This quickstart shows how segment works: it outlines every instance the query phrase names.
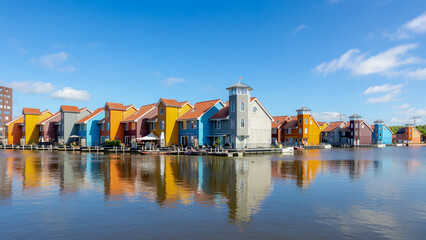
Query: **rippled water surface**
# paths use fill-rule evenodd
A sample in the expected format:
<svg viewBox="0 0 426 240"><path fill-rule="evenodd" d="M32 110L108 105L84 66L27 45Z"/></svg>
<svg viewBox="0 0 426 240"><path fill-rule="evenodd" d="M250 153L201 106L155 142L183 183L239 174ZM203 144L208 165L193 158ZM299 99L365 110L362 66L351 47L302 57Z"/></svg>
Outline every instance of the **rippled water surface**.
<svg viewBox="0 0 426 240"><path fill-rule="evenodd" d="M426 239L426 147L388 147L381 149L346 149L312 150L289 155L261 155L238 158L225 158L189 156L98 155L63 152L0 151L0 239Z"/></svg>

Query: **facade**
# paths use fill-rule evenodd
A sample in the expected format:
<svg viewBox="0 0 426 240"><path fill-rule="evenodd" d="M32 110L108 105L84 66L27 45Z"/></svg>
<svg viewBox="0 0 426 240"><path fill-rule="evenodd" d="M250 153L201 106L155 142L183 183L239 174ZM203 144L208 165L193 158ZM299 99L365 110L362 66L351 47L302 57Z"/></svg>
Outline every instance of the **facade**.
<svg viewBox="0 0 426 240"><path fill-rule="evenodd" d="M152 118L148 121L150 124L150 132L152 132L160 138L161 145L167 146L174 145L179 145L179 125L177 119L190 110L193 106L187 101L183 102L179 102L173 99L166 99L160 98L156 106L157 110L157 116Z"/></svg>
<svg viewBox="0 0 426 240"><path fill-rule="evenodd" d="M374 122L373 132L372 137L372 143L375 144L392 144L392 140L393 132L383 123L385 122L379 119Z"/></svg>
<svg viewBox="0 0 426 240"><path fill-rule="evenodd" d="M12 120L13 104L13 92L12 88L11 88L0 86L0 139L4 139L7 138L6 129L6 124Z"/></svg>
<svg viewBox="0 0 426 240"><path fill-rule="evenodd" d="M330 122L328 126L324 129L322 130L321 135L321 140L323 143L327 143L333 146L340 145L340 138L341 134L340 133L341 129L342 129L350 123L342 121L338 121L336 122Z"/></svg>
<svg viewBox="0 0 426 240"><path fill-rule="evenodd" d="M229 107L227 119L224 120L229 122L229 133L230 147L234 149L255 148L270 147L271 143L271 127L273 119L269 113L256 97L251 97L251 92L253 89L249 86L241 82L239 82L227 88L229 95Z"/></svg>
<svg viewBox="0 0 426 240"><path fill-rule="evenodd" d="M341 143L343 144L347 144L352 146L363 145L368 145L372 143L372 135L373 131L371 127L363 121L361 116L357 114L355 114L351 116L350 117L349 125L342 129L341 134Z"/></svg>
<svg viewBox="0 0 426 240"><path fill-rule="evenodd" d="M283 128L286 123L290 121L290 117L288 116L277 116L273 117L271 137L272 137L272 142L275 146L276 145L279 143L283 143L284 141L284 128Z"/></svg>
<svg viewBox="0 0 426 240"><path fill-rule="evenodd" d="M6 123L5 127L7 139L6 140L3 144L8 145L19 145L21 144L22 134L22 129L24 121L24 115L20 115L20 116L7 123Z"/></svg>
<svg viewBox="0 0 426 240"><path fill-rule="evenodd" d="M200 145L213 145L213 139L211 136L211 128L217 128L216 122L210 122L209 119L221 109L226 105L219 99L209 101L198 102L188 111L180 117L177 120L179 124L179 145L187 146L189 145L198 147Z"/></svg>
<svg viewBox="0 0 426 240"><path fill-rule="evenodd" d="M107 102L104 107L105 114L105 118L99 121L98 124L100 124L100 143L102 144L108 140L120 140L122 143L124 140L124 132L123 125L121 122L129 116L134 113L138 110L134 105L129 105L125 106L120 103L113 103Z"/></svg>
<svg viewBox="0 0 426 240"><path fill-rule="evenodd" d="M22 138L20 144L23 145L27 145L34 144L38 143L39 139L39 130L38 123L49 117L53 115L49 110L46 110L42 112L41 113L40 109L30 108L24 108L23 111L24 119L22 131Z"/></svg>
<svg viewBox="0 0 426 240"><path fill-rule="evenodd" d="M78 133L79 138L79 142L81 146L99 146L100 144L100 125L97 123L101 120L105 118L105 112L103 107L97 109L90 114L76 122L76 126Z"/></svg>
<svg viewBox="0 0 426 240"><path fill-rule="evenodd" d="M212 116L211 116L209 120L212 126L210 136L209 136L211 139L212 145L217 146L229 146L230 148L230 137L229 132L230 134L229 117L229 102L226 102L223 108L222 108Z"/></svg>
<svg viewBox="0 0 426 240"><path fill-rule="evenodd" d="M133 139L138 138L142 138L150 133L149 128L148 120L157 115L156 104L152 104L146 105L140 107L137 111L130 115L122 121L124 132L124 143L129 144L131 143Z"/></svg>
<svg viewBox="0 0 426 240"><path fill-rule="evenodd" d="M58 143L67 145L74 141L78 141L78 139L69 137L73 136L77 136L78 132L77 125L76 127L76 122L92 113L88 108L84 108L80 109L76 106L70 106L62 105L59 110L61 117L59 124L57 133L58 137Z"/></svg>
<svg viewBox="0 0 426 240"><path fill-rule="evenodd" d="M405 127L400 129L396 134L396 143L412 144L416 144L421 143L422 135L418 129L411 124L406 124L406 126Z"/></svg>
<svg viewBox="0 0 426 240"><path fill-rule="evenodd" d="M45 143L56 144L58 139L57 134L59 122L61 121L61 114L62 113L58 112L51 116L41 121L37 124L39 128L39 143Z"/></svg>
<svg viewBox="0 0 426 240"><path fill-rule="evenodd" d="M284 135L286 144L290 145L303 146L312 146L319 145L321 138L321 127L311 114L311 110L309 108L303 107L296 110L297 116L291 118L289 122L284 125Z"/></svg>

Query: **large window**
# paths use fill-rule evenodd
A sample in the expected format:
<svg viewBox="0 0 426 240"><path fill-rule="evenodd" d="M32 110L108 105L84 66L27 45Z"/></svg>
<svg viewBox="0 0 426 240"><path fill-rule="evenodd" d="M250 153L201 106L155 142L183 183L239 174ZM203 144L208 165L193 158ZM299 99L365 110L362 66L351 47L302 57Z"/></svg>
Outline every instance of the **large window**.
<svg viewBox="0 0 426 240"><path fill-rule="evenodd" d="M191 129L196 129L197 127L197 121L191 121Z"/></svg>
<svg viewBox="0 0 426 240"><path fill-rule="evenodd" d="M231 104L231 112L235 112L235 104L233 101Z"/></svg>
<svg viewBox="0 0 426 240"><path fill-rule="evenodd" d="M160 108L160 115L164 115L164 108Z"/></svg>
<svg viewBox="0 0 426 240"><path fill-rule="evenodd" d="M160 130L164 130L165 128L165 121L160 121Z"/></svg>
<svg viewBox="0 0 426 240"><path fill-rule="evenodd" d="M308 128L305 128L305 134L308 134Z"/></svg>
<svg viewBox="0 0 426 240"><path fill-rule="evenodd" d="M302 119L300 117L299 122L299 124L302 124Z"/></svg>
<svg viewBox="0 0 426 240"><path fill-rule="evenodd" d="M308 120L309 119L305 118L305 124L308 124Z"/></svg>
<svg viewBox="0 0 426 240"><path fill-rule="evenodd" d="M241 119L240 127L243 128L245 128L245 120L243 119Z"/></svg>
<svg viewBox="0 0 426 240"><path fill-rule="evenodd" d="M241 102L240 105L240 111L243 112L245 111L245 106L244 102Z"/></svg>
<svg viewBox="0 0 426 240"><path fill-rule="evenodd" d="M110 129L110 123L106 123L106 130L109 131Z"/></svg>

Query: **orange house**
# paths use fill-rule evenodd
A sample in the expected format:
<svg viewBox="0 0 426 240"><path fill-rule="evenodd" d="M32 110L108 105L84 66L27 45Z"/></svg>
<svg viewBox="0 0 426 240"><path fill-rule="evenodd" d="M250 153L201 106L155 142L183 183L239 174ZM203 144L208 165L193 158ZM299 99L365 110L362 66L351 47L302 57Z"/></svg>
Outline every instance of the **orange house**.
<svg viewBox="0 0 426 240"><path fill-rule="evenodd" d="M103 143L108 140L117 140L124 141L124 131L123 126L121 122L130 115L134 113L138 110L134 105L129 105L125 106L120 103L113 103L107 102L104 107L105 114L105 118L99 121L98 124L101 124L100 129L100 142Z"/></svg>
<svg viewBox="0 0 426 240"><path fill-rule="evenodd" d="M320 137L322 128L314 118L311 114L311 110L305 107L296 110L298 115L290 117L290 121L284 125L284 133L285 143L290 145L305 146L312 146L319 145L320 141ZM323 124L324 129L327 124Z"/></svg>
<svg viewBox="0 0 426 240"><path fill-rule="evenodd" d="M405 127L400 129L396 134L396 143L414 144L418 144L421 143L422 134L420 132L417 128L410 124L407 124Z"/></svg>
<svg viewBox="0 0 426 240"><path fill-rule="evenodd" d="M7 123L6 124L6 130L7 144L10 145L20 145L20 141L22 137L22 127L24 120L24 115L22 115L18 117Z"/></svg>

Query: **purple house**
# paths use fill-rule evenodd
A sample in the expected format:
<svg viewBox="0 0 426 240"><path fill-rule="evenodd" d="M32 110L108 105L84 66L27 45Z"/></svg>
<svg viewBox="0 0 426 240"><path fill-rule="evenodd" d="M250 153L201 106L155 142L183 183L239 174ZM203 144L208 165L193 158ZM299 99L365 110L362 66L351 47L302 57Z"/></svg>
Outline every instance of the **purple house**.
<svg viewBox="0 0 426 240"><path fill-rule="evenodd" d="M157 111L156 104L152 104L146 105L140 108L134 113L130 115L122 121L124 132L124 143L129 144L132 142L132 139L141 138L149 134L149 127L148 120L157 115Z"/></svg>
<svg viewBox="0 0 426 240"><path fill-rule="evenodd" d="M42 121L37 124L39 127L39 143L42 144L53 144L57 143L57 132L58 124L61 120L61 116L60 112L56 113L50 117Z"/></svg>
<svg viewBox="0 0 426 240"><path fill-rule="evenodd" d="M372 136L373 130L368 124L363 121L361 116L357 114L353 114L355 115L349 116L350 120L348 125L341 130L341 143L343 144L347 144L352 146L363 145L367 145L372 144Z"/></svg>

